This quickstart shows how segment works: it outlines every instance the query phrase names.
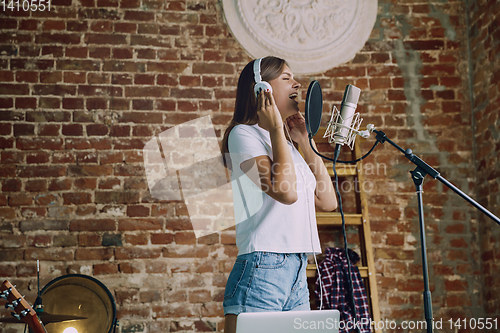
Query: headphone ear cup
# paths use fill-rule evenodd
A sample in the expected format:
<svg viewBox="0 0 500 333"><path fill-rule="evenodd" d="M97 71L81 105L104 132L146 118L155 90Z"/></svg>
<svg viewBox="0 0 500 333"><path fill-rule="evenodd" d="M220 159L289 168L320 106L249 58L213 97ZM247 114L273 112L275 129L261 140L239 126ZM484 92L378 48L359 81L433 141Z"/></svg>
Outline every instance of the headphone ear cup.
<svg viewBox="0 0 500 333"><path fill-rule="evenodd" d="M258 94L262 91L270 90L271 92L273 91L271 86L268 82L264 81L259 81L261 82L256 83L254 87L254 92L256 97L258 97Z"/></svg>

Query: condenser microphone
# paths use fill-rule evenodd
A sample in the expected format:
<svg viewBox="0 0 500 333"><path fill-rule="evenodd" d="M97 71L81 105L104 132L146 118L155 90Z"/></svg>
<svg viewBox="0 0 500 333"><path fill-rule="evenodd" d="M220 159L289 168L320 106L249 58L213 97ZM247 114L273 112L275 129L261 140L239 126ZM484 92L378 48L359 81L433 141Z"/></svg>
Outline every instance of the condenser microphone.
<svg viewBox="0 0 500 333"><path fill-rule="evenodd" d="M332 112L331 120L328 122L328 126L326 131L324 137L328 139L329 143L335 143L336 145L334 155L335 162L340 154L340 147L346 144L352 149L354 144L356 134L364 136L361 132L358 131L362 119L359 118L359 113L355 113L361 90L353 85L347 85L344 94L339 112L335 106Z"/></svg>
<svg viewBox="0 0 500 333"><path fill-rule="evenodd" d="M370 133L369 131L358 131L362 120L356 110L361 90L353 85L347 85L345 91L341 105L340 112L335 106L332 112L332 115L325 133L324 138L328 138L329 143L334 143L339 147L345 144L353 149L356 134L365 138L369 137Z"/></svg>
<svg viewBox="0 0 500 333"><path fill-rule="evenodd" d="M345 91L341 105L340 112L340 118L335 126L338 128L334 135L333 139L336 144L344 145L347 141L349 133L350 128L353 123L355 113L361 90L359 88L352 85L347 85Z"/></svg>

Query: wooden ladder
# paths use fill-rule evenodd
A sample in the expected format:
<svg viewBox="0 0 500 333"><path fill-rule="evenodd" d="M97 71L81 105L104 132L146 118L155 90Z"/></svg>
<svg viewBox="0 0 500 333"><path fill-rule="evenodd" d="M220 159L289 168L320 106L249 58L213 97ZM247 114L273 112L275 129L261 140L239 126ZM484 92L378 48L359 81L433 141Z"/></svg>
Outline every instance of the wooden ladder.
<svg viewBox="0 0 500 333"><path fill-rule="evenodd" d="M346 227L357 227L360 241L360 255L361 259L358 267L365 286L370 305L372 320L377 323L380 322L380 312L377 288L373 251L369 218L367 197L363 186L359 186L359 191L356 193L359 204L357 208L357 213L349 214L344 214ZM337 164L337 173L338 177L357 177L358 184L364 184L365 179L362 165L362 161L355 164ZM340 229L342 225L342 221L340 213L336 212L329 213L321 212L316 213L318 227L320 231L326 227ZM326 128L320 128L314 139L317 144L328 143L328 139L323 138ZM307 274L308 278L315 278L317 273L316 264L309 264L307 268ZM352 159L357 159L362 156L358 139L355 143ZM333 168L333 163L327 161L325 164L332 178L334 177ZM379 332L379 330L374 331Z"/></svg>

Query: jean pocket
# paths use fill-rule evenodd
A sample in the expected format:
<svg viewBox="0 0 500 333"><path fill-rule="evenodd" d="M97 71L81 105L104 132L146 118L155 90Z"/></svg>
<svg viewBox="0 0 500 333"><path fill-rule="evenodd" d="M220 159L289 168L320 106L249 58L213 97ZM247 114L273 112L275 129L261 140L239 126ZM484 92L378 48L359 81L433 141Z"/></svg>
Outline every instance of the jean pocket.
<svg viewBox="0 0 500 333"><path fill-rule="evenodd" d="M239 259L237 258L230 274L227 281L224 294L224 300L230 299L234 296L239 285L243 277L247 264L247 260Z"/></svg>
<svg viewBox="0 0 500 333"><path fill-rule="evenodd" d="M287 254L279 253L266 252L262 252L260 255L256 265L257 268L268 269L277 269L283 267L286 263L288 256Z"/></svg>

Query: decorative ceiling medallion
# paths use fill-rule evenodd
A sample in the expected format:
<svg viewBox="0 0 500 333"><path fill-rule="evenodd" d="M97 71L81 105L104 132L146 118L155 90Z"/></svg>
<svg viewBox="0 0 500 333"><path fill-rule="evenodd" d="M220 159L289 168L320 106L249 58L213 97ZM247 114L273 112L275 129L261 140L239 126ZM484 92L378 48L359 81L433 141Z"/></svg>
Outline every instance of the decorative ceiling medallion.
<svg viewBox="0 0 500 333"><path fill-rule="evenodd" d="M319 73L351 60L364 45L368 39L374 26L377 14L377 0L222 0L226 21L233 35L247 52L253 57L257 58L268 55L274 55L285 59L296 74L312 74Z"/></svg>

